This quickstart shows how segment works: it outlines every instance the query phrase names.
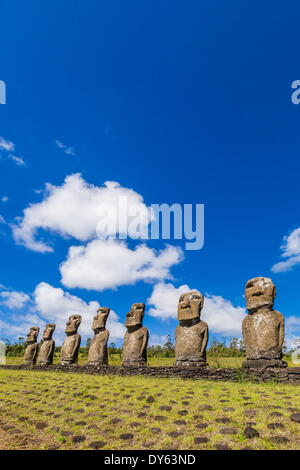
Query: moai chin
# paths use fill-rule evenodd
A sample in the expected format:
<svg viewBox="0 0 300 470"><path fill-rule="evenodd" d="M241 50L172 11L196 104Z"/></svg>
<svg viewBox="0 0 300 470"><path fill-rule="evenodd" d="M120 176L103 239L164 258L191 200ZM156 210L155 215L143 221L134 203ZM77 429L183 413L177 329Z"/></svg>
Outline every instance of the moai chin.
<svg viewBox="0 0 300 470"><path fill-rule="evenodd" d="M200 320L201 311L204 303L204 297L199 291L192 291L182 294L179 299L178 310L178 319L181 324L176 327L175 338L175 354L176 358L174 366L195 367L200 367L207 366L206 357L206 348L208 340L208 326L204 321Z"/></svg>
<svg viewBox="0 0 300 470"><path fill-rule="evenodd" d="M38 364L41 365L49 365L53 363L53 359L55 347L55 342L52 338L52 336L56 327L56 324L52 324L48 323L45 327L43 334L42 340L40 344L38 356Z"/></svg>
<svg viewBox="0 0 300 470"><path fill-rule="evenodd" d="M82 318L80 315L71 315L66 324L65 334L67 335L64 341L61 350L61 364L64 365L72 364L76 364L78 360L78 354L80 346L81 340L81 336L77 332L81 322Z"/></svg>
<svg viewBox="0 0 300 470"><path fill-rule="evenodd" d="M123 361L121 365L131 367L140 367L147 366L147 347L149 335L148 329L142 326L145 309L145 304L141 303L136 303L131 306L131 310L127 313L125 325L128 331L125 334L122 355Z"/></svg>
<svg viewBox="0 0 300 470"><path fill-rule="evenodd" d="M246 351L246 362L244 362L243 367L252 368L283 367L287 367L287 363L282 360L282 348L284 340L284 318L281 313L273 309L274 301L276 294L276 288L271 279L263 277L258 277L249 280L246 284L245 289L245 293L248 315L244 318L242 326L243 339Z"/></svg>
<svg viewBox="0 0 300 470"><path fill-rule="evenodd" d="M109 331L105 328L110 309L102 307L98 309L97 313L94 317L92 328L94 332L94 336L92 340L89 348L88 357L88 365L108 365L108 358L107 345L109 337Z"/></svg>
<svg viewBox="0 0 300 470"><path fill-rule="evenodd" d="M25 341L26 347L24 355L24 364L27 365L35 365L36 363L38 352L38 346L37 339L40 330L39 327L31 327L27 335L26 342Z"/></svg>

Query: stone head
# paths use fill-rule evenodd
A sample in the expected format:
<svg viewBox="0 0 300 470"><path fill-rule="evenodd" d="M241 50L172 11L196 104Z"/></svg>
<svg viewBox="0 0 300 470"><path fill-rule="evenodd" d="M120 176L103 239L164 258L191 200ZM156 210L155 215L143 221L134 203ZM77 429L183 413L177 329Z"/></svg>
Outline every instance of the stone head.
<svg viewBox="0 0 300 470"><path fill-rule="evenodd" d="M56 325L54 324L46 324L43 334L43 340L48 340L52 339L52 336L54 331L56 327Z"/></svg>
<svg viewBox="0 0 300 470"><path fill-rule="evenodd" d="M188 320L192 320L196 318L200 318L201 311L203 307L204 301L204 296L198 291L193 291L182 294L179 299L178 310L178 320L181 321Z"/></svg>
<svg viewBox="0 0 300 470"><path fill-rule="evenodd" d="M143 303L133 303L130 310L127 314L126 317L125 327L130 327L140 325L142 324L145 311L145 304Z"/></svg>
<svg viewBox="0 0 300 470"><path fill-rule="evenodd" d="M68 320L66 324L65 334L70 335L77 333L78 328L80 325L82 318L80 315L71 315Z"/></svg>
<svg viewBox="0 0 300 470"><path fill-rule="evenodd" d="M37 340L38 335L40 330L39 327L31 327L27 335L26 343L28 344L35 343Z"/></svg>
<svg viewBox="0 0 300 470"><path fill-rule="evenodd" d="M250 313L255 311L263 307L267 307L272 308L276 294L276 288L271 279L264 277L257 277L252 279L248 280L245 287L245 292L246 302L247 308Z"/></svg>
<svg viewBox="0 0 300 470"><path fill-rule="evenodd" d="M110 309L108 308L102 307L97 310L97 314L94 317L93 321L92 328L94 331L102 328L105 328L108 316L110 312Z"/></svg>

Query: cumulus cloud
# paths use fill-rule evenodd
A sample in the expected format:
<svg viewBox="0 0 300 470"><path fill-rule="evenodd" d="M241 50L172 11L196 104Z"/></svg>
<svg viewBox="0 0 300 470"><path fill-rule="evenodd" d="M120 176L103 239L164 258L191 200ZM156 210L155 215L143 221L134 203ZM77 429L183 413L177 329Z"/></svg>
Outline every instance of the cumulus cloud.
<svg viewBox="0 0 300 470"><path fill-rule="evenodd" d="M23 245L32 250L43 253L53 251L52 246L42 240L37 240L37 230L42 229L52 232L64 237L72 237L83 242L97 238L113 235L116 231L120 234L127 228L132 218L129 211L138 207L141 215L141 226L148 226L150 215L150 211L144 203L142 196L131 189L121 187L117 182L105 182L101 188L87 183L79 173L67 176L62 186L46 185L42 202L30 205L23 211L23 215L12 227L14 237L16 242ZM129 213L126 213L124 223L124 211L119 206L125 197ZM103 215L107 221L107 227L99 228L99 220ZM107 214L101 214L101 209L110 208Z"/></svg>
<svg viewBox="0 0 300 470"><path fill-rule="evenodd" d="M80 326L80 334L90 336L93 334L91 327L93 318L100 305L98 301L92 301L88 303L76 296L72 295L60 288L56 288L47 283L43 282L36 287L33 295L35 303L35 307L40 316L49 321L56 323L56 333L62 337L64 336L65 325L68 317L72 314L80 314L82 317L82 322ZM125 331L125 327L120 322L117 314L111 310L107 323L107 327L110 332L110 339L119 339L123 338Z"/></svg>
<svg viewBox="0 0 300 470"><path fill-rule="evenodd" d="M290 234L284 237L280 249L282 252L280 257L285 258L285 260L277 263L272 266L271 270L275 273L281 272L285 272L291 270L295 266L300 263L300 228L298 228L293 230Z"/></svg>
<svg viewBox="0 0 300 470"><path fill-rule="evenodd" d="M0 150L9 151L14 151L15 147L14 143L5 139L4 138L0 136Z"/></svg>
<svg viewBox="0 0 300 470"><path fill-rule="evenodd" d="M77 287L87 289L91 289L99 291L106 289L112 289L124 285L133 284L141 280L147 281L160 280L171 277L169 270L174 265L180 262L182 258L182 253L180 249L172 246L168 246L159 252L149 248L142 244L138 245L135 249L130 249L125 242L114 240L95 240L84 246L72 246L69 250L67 258L60 266L60 270L62 277L61 281L66 287L71 288Z"/></svg>
<svg viewBox="0 0 300 470"><path fill-rule="evenodd" d="M246 312L242 307L234 307L230 301L220 296L206 294L203 308L201 316L202 320L208 322L210 332L227 335L241 335L241 325ZM187 285L183 285L177 288L172 283L157 283L154 287L148 302L152 306L149 311L149 315L162 319L177 318L177 313L178 299L182 293L198 289L192 289Z"/></svg>
<svg viewBox="0 0 300 470"><path fill-rule="evenodd" d="M1 292L0 293L0 305L4 305L10 309L22 309L26 303L30 302L30 297L26 294L22 292L5 290Z"/></svg>

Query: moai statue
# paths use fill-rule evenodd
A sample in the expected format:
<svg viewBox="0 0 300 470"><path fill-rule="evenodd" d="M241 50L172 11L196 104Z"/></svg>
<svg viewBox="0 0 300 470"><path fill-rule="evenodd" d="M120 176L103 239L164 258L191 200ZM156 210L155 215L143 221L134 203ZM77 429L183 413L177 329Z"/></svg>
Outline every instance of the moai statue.
<svg viewBox="0 0 300 470"><path fill-rule="evenodd" d="M122 366L137 367L147 366L147 347L149 335L148 329L142 326L145 309L145 304L141 303L136 303L131 306L130 312L126 316L126 320L125 324L127 331L125 334L122 355L123 359Z"/></svg>
<svg viewBox="0 0 300 470"><path fill-rule="evenodd" d="M47 324L45 327L43 334L42 340L40 344L38 356L38 364L41 365L49 365L53 363L53 359L55 347L55 343L53 339L52 338L56 325L54 324Z"/></svg>
<svg viewBox="0 0 300 470"><path fill-rule="evenodd" d="M199 291L192 291L181 295L179 299L178 310L178 319L181 324L176 327L175 338L175 353L176 359L174 365L177 366L199 367L207 366L206 357L206 348L208 340L208 325L203 321L199 319L204 302L204 296Z"/></svg>
<svg viewBox="0 0 300 470"><path fill-rule="evenodd" d="M281 360L282 356L282 348L284 340L284 319L281 313L273 309L274 300L276 295L276 288L270 278L260 277L249 280L246 284L245 289L245 293L248 315L244 318L242 326L243 339L246 350L246 362L242 365L249 368L286 367L287 363Z"/></svg>
<svg viewBox="0 0 300 470"><path fill-rule="evenodd" d="M36 363L38 352L38 346L37 339L40 330L39 327L31 327L27 335L26 343L26 347L24 355L24 364L27 365L35 365Z"/></svg>
<svg viewBox="0 0 300 470"><path fill-rule="evenodd" d="M61 350L61 364L64 365L72 364L76 364L78 360L78 354L80 346L81 340L81 336L77 332L81 322L82 318L80 315L71 315L66 323L66 327L65 332L67 336L64 341Z"/></svg>
<svg viewBox="0 0 300 470"><path fill-rule="evenodd" d="M109 331L105 328L110 309L102 307L98 309L97 313L94 318L92 328L94 332L94 336L92 340L89 348L88 357L88 365L108 365L108 360L107 345L109 337Z"/></svg>

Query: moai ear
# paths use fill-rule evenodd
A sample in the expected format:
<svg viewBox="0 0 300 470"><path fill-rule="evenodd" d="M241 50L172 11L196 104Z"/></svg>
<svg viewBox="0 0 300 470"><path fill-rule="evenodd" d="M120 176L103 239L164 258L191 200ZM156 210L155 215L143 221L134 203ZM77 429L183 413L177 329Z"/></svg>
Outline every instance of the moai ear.
<svg viewBox="0 0 300 470"><path fill-rule="evenodd" d="M273 298L277 297L276 296L277 290L276 292L276 287L274 284L273 291Z"/></svg>

